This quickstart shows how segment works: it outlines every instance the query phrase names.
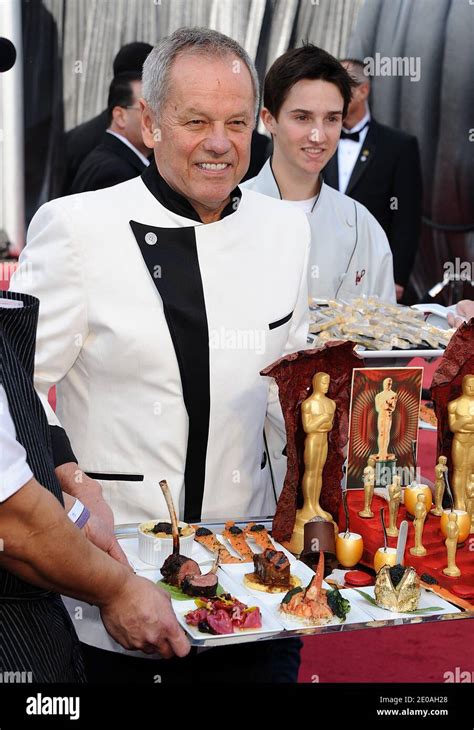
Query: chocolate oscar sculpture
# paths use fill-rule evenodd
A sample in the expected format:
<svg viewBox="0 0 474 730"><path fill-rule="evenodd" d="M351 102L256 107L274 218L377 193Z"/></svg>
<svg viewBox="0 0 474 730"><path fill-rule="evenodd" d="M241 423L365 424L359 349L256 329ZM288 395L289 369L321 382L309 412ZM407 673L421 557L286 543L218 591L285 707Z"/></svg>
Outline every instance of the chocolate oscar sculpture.
<svg viewBox="0 0 474 730"><path fill-rule="evenodd" d="M378 416L377 422L378 436L377 440L378 452L376 459L380 461L394 460L396 455L388 453L392 423L392 416L397 404L398 396L392 389L392 378L385 378L383 381L383 390L376 395L375 400L375 406Z"/></svg>
<svg viewBox="0 0 474 730"><path fill-rule="evenodd" d="M447 550L447 555L448 563L447 567L442 570L444 574L450 577L458 577L461 575L461 571L457 566L455 561L458 542L459 531L459 527L457 523L457 515L455 512L451 512L448 517L447 536L445 543Z"/></svg>
<svg viewBox="0 0 474 730"><path fill-rule="evenodd" d="M437 465L435 467L435 508L431 510L433 515L440 516L443 514L443 508L442 503L445 490L445 479L444 474L448 471L447 462L447 458L444 456L439 456Z"/></svg>
<svg viewBox="0 0 474 730"><path fill-rule="evenodd" d="M466 510L470 517L471 523L470 534L474 534L474 473L470 475L470 478L466 486L465 500L466 502Z"/></svg>
<svg viewBox="0 0 474 730"><path fill-rule="evenodd" d="M454 435L452 445L453 478L452 482L454 495L455 509L465 510L465 496L468 479L474 471L474 375L468 374L462 379L462 396L448 403L448 417L449 427Z"/></svg>
<svg viewBox="0 0 474 730"><path fill-rule="evenodd" d="M338 529L330 514L322 509L319 502L322 488L322 474L328 453L328 432L332 429L336 407L336 403L326 396L330 382L330 376L323 372L317 372L312 379L313 393L301 404L301 411L303 427L306 434L304 449L304 464L305 468L302 483L303 507L297 511L295 523L289 547L294 554L302 554L304 543L304 525L315 516L319 516L324 520L333 523L336 533Z"/></svg>
<svg viewBox="0 0 474 730"><path fill-rule="evenodd" d="M391 537L397 537L399 533L396 524L402 491L401 484L401 480L399 476L395 475L393 478L393 483L388 487L389 501L389 526L387 529L387 534Z"/></svg>
<svg viewBox="0 0 474 730"><path fill-rule="evenodd" d="M363 473L364 495L364 508L358 513L360 517L367 518L372 518L374 514L371 509L371 505L374 493L375 479L375 460L371 456L368 460L367 465L364 469Z"/></svg>
<svg viewBox="0 0 474 730"><path fill-rule="evenodd" d="M415 518L414 522L415 536L415 543L414 547L410 548L410 553L411 555L420 557L426 555L427 552L422 543L423 531L425 521L427 514L425 494L419 493L417 497L417 501L415 509Z"/></svg>

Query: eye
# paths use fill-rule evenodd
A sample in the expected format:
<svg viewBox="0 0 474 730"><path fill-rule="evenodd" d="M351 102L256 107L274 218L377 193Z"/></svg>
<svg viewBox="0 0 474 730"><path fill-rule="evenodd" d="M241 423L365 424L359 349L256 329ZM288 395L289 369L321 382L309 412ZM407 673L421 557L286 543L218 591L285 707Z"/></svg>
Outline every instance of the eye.
<svg viewBox="0 0 474 730"><path fill-rule="evenodd" d="M339 117L337 116L329 116L328 119L329 122L334 122L334 123L338 121L339 119Z"/></svg>
<svg viewBox="0 0 474 730"><path fill-rule="evenodd" d="M247 123L243 120L234 120L230 123L233 125L242 126L247 126Z"/></svg>
<svg viewBox="0 0 474 730"><path fill-rule="evenodd" d="M304 121L307 120L308 117L305 115L298 115L296 118L296 120L300 121Z"/></svg>
<svg viewBox="0 0 474 730"><path fill-rule="evenodd" d="M203 120L195 119L194 120L190 120L187 124L193 126L198 126L204 124L204 122Z"/></svg>

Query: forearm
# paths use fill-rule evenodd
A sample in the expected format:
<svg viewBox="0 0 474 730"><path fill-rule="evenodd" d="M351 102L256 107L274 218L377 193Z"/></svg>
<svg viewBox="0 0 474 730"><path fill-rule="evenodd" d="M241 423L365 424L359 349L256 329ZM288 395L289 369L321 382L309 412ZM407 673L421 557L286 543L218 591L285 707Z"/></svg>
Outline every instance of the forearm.
<svg viewBox="0 0 474 730"><path fill-rule="evenodd" d="M124 581L130 574L126 568L90 543L79 529L72 524L61 505L51 494L33 479L18 492L0 506L0 535L3 539L4 549L0 554L0 565L25 580L46 589L75 597L97 605L102 605L119 591Z"/></svg>

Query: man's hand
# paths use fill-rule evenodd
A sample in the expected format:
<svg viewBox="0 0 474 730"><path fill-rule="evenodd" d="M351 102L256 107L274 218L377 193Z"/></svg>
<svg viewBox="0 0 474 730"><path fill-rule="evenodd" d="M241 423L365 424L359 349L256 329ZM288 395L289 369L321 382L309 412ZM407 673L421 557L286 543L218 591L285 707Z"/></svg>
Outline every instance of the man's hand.
<svg viewBox="0 0 474 730"><path fill-rule="evenodd" d="M175 655L182 657L186 656L190 649L190 645L173 612L169 595L145 578L132 575L123 582L118 593L100 607L102 620L107 630L115 640L128 650L140 650L146 653L158 653L164 658L169 658Z"/></svg>
<svg viewBox="0 0 474 730"><path fill-rule="evenodd" d="M106 526L102 520L91 512L91 514L83 529L85 536L97 547L102 550L116 560L129 568L133 572L131 567L124 552L120 546L113 532Z"/></svg>
<svg viewBox="0 0 474 730"><path fill-rule="evenodd" d="M127 559L114 535L114 519L112 510L103 498L101 485L96 481L88 477L79 467L77 463L71 462L57 467L55 471L63 491L80 500L89 510L91 515L84 529L86 536L98 547L125 565L129 566Z"/></svg>
<svg viewBox="0 0 474 730"><path fill-rule="evenodd" d="M457 328L465 321L469 321L474 315L474 301L470 300L461 300L456 306L456 314L450 313L448 315L448 322L451 327Z"/></svg>

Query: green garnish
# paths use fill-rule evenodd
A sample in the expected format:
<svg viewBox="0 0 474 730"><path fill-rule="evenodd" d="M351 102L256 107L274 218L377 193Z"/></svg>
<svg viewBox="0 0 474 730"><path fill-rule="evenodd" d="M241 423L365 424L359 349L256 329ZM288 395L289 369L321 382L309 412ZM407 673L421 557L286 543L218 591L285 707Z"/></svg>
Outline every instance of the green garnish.
<svg viewBox="0 0 474 730"><path fill-rule="evenodd" d="M345 621L346 617L349 612L351 608L350 602L345 598L341 595L340 591L336 588L326 591L326 597L329 607L334 615L339 618L341 622Z"/></svg>
<svg viewBox="0 0 474 730"><path fill-rule="evenodd" d="M162 580L157 581L157 585L167 591L172 599L177 601L192 600L193 597L188 595L183 592L181 588L168 584ZM216 596L222 596L224 592L223 588L218 584L216 591ZM196 600L200 600L207 601L203 597Z"/></svg>
<svg viewBox="0 0 474 730"><path fill-rule="evenodd" d="M299 586L294 588L287 592L283 598L281 603L284 604L289 603L292 597L298 593L303 591L302 587Z"/></svg>
<svg viewBox="0 0 474 730"><path fill-rule="evenodd" d="M432 607L426 607L421 609L417 609L410 611L401 612L399 613L414 614L421 615L426 613L430 613L434 611L443 611L444 609L438 606L434 606ZM375 600L373 597L363 591L353 588L358 593L365 599L374 606L378 608L382 608Z"/></svg>

